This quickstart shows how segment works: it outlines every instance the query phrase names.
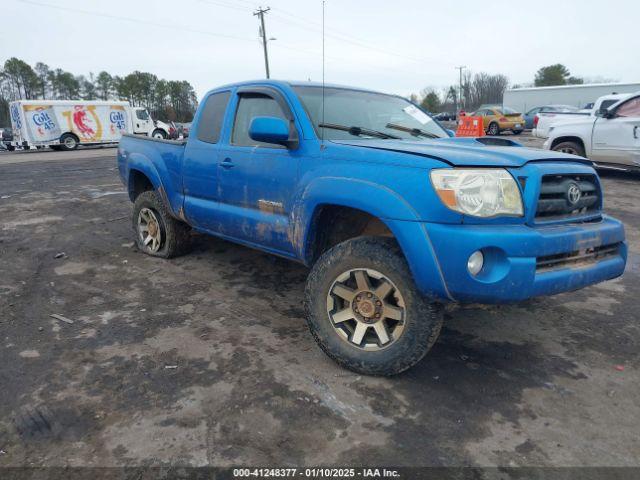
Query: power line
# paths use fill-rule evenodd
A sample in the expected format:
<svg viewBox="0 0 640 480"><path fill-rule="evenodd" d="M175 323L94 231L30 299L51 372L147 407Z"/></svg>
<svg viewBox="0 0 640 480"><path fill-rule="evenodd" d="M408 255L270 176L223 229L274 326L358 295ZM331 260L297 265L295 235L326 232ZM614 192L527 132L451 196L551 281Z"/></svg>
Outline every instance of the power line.
<svg viewBox="0 0 640 480"><path fill-rule="evenodd" d="M264 14L271 10L268 6L265 10L260 6L253 14L254 16L258 16L261 24L260 31L262 38L265 66L266 74L266 78L269 79L270 77L268 56L267 39L264 18Z"/></svg>
<svg viewBox="0 0 640 480"><path fill-rule="evenodd" d="M403 54L390 50L385 49L369 44L364 41L350 35L345 34L336 29L325 27L327 30L335 32L334 34L326 34L326 36L337 40L370 50L420 63L428 63L436 61L445 64L453 65L452 63L437 59L419 58ZM310 28L320 31L322 30L322 24L299 16L286 11L280 8L274 8L274 14L282 20L290 23L296 26L307 30ZM310 27L309 24L317 26L315 27ZM287 16L292 18L283 17L283 14Z"/></svg>
<svg viewBox="0 0 640 480"><path fill-rule="evenodd" d="M38 2L31 0L18 0L19 2L32 5L60 10L87 15L100 17L146 25L175 30L179 30L187 32L201 34L211 36L244 41L254 41L254 39L225 34L211 32L173 24L163 24L144 20L137 18L126 17L92 11L54 5Z"/></svg>

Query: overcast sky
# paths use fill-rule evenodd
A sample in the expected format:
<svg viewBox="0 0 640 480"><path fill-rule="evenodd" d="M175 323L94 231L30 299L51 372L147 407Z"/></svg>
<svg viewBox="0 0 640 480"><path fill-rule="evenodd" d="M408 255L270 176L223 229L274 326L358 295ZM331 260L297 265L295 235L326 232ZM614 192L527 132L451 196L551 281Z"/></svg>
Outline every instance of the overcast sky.
<svg viewBox="0 0 640 480"><path fill-rule="evenodd" d="M480 0L433 1L423 0L326 0L326 81L406 94L431 86L439 88L458 81L456 66L465 65L475 72L504 73L512 83L531 83L538 67L558 62L567 65L573 75L640 82L640 0L538 0L532 1ZM258 37L258 19L251 14L260 3L250 0L27 0L1 0L0 62L14 55L32 64L38 61L79 74L106 70L119 76L135 70L148 71L166 79L189 80L201 97L208 89L229 82L264 77L263 53ZM269 42L272 78L321 80L322 70L322 0L264 0L271 10L265 17L267 35L277 39Z"/></svg>

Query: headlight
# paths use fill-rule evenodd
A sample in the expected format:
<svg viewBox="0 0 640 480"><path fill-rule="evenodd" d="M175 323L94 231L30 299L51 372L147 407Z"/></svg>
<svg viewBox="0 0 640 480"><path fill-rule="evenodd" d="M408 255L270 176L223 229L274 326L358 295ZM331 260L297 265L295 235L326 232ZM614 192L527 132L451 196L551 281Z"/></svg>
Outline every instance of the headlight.
<svg viewBox="0 0 640 480"><path fill-rule="evenodd" d="M508 215L523 216L523 207L520 191L514 178L504 169L438 169L432 170L430 175L432 184L442 202L451 209L467 215L479 217L491 217L501 215Z"/></svg>

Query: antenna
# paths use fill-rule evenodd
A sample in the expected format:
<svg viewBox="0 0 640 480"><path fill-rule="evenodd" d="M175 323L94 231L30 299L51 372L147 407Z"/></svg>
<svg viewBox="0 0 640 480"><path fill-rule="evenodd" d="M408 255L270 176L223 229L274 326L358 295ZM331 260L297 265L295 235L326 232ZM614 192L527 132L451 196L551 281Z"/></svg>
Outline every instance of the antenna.
<svg viewBox="0 0 640 480"><path fill-rule="evenodd" d="M324 126L325 120L325 0L323 0L322 3L322 123ZM324 150L324 127L322 127L321 132L321 149Z"/></svg>

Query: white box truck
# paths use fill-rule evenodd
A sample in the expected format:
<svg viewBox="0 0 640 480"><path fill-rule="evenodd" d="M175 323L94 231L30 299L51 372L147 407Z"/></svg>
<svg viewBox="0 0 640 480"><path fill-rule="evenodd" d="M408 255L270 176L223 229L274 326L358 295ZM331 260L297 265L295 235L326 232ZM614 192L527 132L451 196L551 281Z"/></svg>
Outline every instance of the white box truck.
<svg viewBox="0 0 640 480"><path fill-rule="evenodd" d="M19 100L10 103L10 114L13 130L12 146L20 148L43 147L50 147L57 150L73 150L79 145L118 143L123 133L147 135L152 135L157 128L145 107L131 107L127 102L117 101L45 100Z"/></svg>

